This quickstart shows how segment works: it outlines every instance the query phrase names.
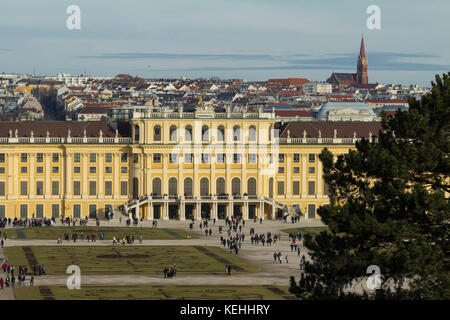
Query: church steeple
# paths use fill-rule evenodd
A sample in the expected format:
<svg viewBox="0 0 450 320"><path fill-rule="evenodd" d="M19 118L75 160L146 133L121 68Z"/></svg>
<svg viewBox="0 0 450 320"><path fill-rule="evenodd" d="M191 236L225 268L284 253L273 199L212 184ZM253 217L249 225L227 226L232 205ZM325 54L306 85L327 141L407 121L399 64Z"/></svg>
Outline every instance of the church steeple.
<svg viewBox="0 0 450 320"><path fill-rule="evenodd" d="M368 84L368 62L365 51L364 39L363 34L361 40L360 52L358 58L357 65L357 69L356 80L357 84Z"/></svg>

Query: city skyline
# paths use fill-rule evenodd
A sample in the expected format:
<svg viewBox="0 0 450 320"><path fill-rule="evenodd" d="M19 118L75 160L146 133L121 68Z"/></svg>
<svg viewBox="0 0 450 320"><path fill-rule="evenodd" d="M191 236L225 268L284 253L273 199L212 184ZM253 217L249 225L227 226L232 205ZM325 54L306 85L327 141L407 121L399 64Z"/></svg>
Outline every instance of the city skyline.
<svg viewBox="0 0 450 320"><path fill-rule="evenodd" d="M216 76L222 78L239 78L251 81L273 78L299 77L325 81L332 72L354 72L359 49L360 35L364 33L368 60L370 82L416 84L429 87L434 76L448 71L449 45L437 37L430 36L434 30L448 29L445 13L449 4L443 1L433 7L418 2L413 6L403 0L393 4L386 1L377 1L381 11L381 30L368 30L366 26L368 2L341 1L338 5L326 0L316 4L285 1L274 3L249 0L241 2L214 2L196 1L194 6L179 1L143 3L135 0L126 5L122 0L113 6L107 6L105 1L88 2L83 0L55 2L49 0L36 3L25 1L26 6L4 2L0 6L2 38L0 45L0 72L35 73L39 75L55 75L59 73L79 74L84 72L98 76L113 76L122 72L147 78L208 78ZM81 8L81 30L66 29L67 7L74 3ZM421 24L413 23L420 18Z"/></svg>

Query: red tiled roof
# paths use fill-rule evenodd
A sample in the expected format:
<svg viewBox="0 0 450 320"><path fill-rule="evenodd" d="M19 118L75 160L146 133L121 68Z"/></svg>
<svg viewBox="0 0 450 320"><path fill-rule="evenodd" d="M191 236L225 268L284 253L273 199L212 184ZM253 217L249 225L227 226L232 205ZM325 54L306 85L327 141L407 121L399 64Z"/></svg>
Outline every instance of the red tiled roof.
<svg viewBox="0 0 450 320"><path fill-rule="evenodd" d="M286 79L269 79L268 82L270 84L293 85L302 85L309 82L309 80L305 78L288 78Z"/></svg>

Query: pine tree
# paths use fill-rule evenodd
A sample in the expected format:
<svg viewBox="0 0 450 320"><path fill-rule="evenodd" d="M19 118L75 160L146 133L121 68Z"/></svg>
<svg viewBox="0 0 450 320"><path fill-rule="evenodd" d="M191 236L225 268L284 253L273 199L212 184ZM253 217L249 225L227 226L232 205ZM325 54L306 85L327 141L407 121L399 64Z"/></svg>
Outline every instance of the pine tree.
<svg viewBox="0 0 450 320"><path fill-rule="evenodd" d="M307 263L305 269L307 282L312 283L312 299L361 298L392 299L450 299L449 254L449 183L450 162L449 158L450 140L450 73L437 76L430 92L419 101L409 98L409 110L396 112L395 116L382 115L382 129L378 134L378 141L362 140L356 144L356 149L335 159L330 151L324 149L320 156L324 169L324 178L330 187L330 204L319 208L318 213L325 224L329 226L331 232L323 232L315 237L305 236L305 245L310 251L312 262ZM367 268L372 265L379 265L382 276L382 284L380 289L357 294L339 295L339 285L350 280L365 282L368 276Z"/></svg>

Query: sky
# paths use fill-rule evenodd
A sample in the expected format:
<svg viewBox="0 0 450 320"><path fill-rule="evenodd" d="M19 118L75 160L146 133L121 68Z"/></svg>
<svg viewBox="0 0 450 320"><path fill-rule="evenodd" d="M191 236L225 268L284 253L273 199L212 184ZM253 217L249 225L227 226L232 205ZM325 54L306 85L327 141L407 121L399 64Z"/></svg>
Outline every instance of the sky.
<svg viewBox="0 0 450 320"><path fill-rule="evenodd" d="M428 87L436 75L450 71L450 44L448 33L450 29L450 0L423 1L419 0L222 0L37 0L4 1L0 2L0 73L34 73L38 75L55 75L62 72L77 75L84 73L96 76L114 76L122 72L147 78L202 78L219 77L223 79L238 78L250 81L273 78L296 77L325 81L332 72L355 72L361 37L363 33L369 65L369 83L417 84ZM67 29L66 22L70 15L65 12L70 5L78 5L81 11L81 30ZM372 4L380 7L381 29L369 30L367 26L367 9Z"/></svg>

